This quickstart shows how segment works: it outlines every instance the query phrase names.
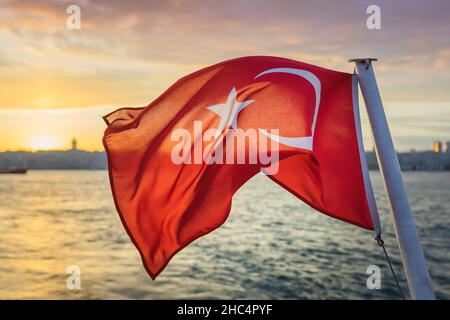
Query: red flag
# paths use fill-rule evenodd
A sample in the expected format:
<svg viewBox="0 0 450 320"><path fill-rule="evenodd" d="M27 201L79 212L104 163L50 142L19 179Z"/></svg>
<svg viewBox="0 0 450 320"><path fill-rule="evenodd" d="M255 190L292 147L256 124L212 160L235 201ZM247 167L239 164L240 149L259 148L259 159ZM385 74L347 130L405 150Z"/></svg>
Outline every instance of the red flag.
<svg viewBox="0 0 450 320"><path fill-rule="evenodd" d="M179 80L147 107L119 109L104 117L107 125L103 140L107 154L111 186L117 210L128 233L141 255L145 267L153 280L177 252L196 239L222 225L229 214L233 195L242 185L261 170L276 182L312 207L330 216L367 229L374 229L369 208L371 190L367 189L367 177L358 128L358 120L352 75L277 57L245 57L219 63L191 74Z"/></svg>

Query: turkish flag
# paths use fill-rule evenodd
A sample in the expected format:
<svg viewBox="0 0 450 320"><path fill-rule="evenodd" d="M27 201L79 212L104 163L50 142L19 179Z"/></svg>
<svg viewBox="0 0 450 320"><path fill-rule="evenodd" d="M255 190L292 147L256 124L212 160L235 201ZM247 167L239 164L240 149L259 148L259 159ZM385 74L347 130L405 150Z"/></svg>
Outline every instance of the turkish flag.
<svg viewBox="0 0 450 320"><path fill-rule="evenodd" d="M146 270L154 280L175 254L194 240L210 232L224 223L229 214L233 195L242 185L260 171L315 209L330 216L371 230L379 222L371 220L371 212L373 195L368 178L359 129L355 82L351 74L338 72L283 58L258 56L233 59L202 69L179 80L148 106L141 108L121 108L103 117L107 124L103 140L107 155L111 186L117 210L130 237L140 252ZM236 143L244 132L244 138Z"/></svg>

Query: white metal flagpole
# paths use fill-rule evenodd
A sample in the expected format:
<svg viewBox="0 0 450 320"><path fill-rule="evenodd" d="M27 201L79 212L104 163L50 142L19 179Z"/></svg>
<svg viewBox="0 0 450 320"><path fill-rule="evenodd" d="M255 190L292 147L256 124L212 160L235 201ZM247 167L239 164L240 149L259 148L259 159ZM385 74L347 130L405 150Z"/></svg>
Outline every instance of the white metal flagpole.
<svg viewBox="0 0 450 320"><path fill-rule="evenodd" d="M364 99L372 131L376 149L380 170L383 177L385 187L389 200L393 217L396 235L409 288L410 293L413 299L435 299L428 270L422 248L420 243L415 224L404 185L398 160L394 147L372 65L372 61L377 61L377 59L371 58L349 60L355 63L361 89Z"/></svg>

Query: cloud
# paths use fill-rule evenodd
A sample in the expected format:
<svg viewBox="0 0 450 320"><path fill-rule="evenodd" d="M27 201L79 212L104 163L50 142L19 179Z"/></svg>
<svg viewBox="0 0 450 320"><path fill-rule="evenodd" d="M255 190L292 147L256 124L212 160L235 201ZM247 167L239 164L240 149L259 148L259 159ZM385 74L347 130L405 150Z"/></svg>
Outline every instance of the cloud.
<svg viewBox="0 0 450 320"><path fill-rule="evenodd" d="M108 55L113 58L145 61L149 63L205 65L236 56L260 53L266 54L300 52L309 57L317 57L322 61L323 57L339 55L345 57L339 66L351 69L345 62L346 58L364 55L378 55L389 70L393 67L404 72L424 72L434 65L432 60L424 64L423 57L435 51L445 50L449 43L439 43L450 24L446 20L449 4L444 1L434 1L432 6L416 0L401 4L385 1L381 3L384 30L370 32L365 25L367 1L262 1L136 1L130 2L107 0L101 1L79 1L82 12L82 31L65 30L66 6L76 1L7 1L6 12L11 17L0 25L3 29L12 30L18 38L48 51L49 58L57 56L61 59L68 55L90 56L95 57ZM86 62L80 57L80 65ZM102 63L103 59L98 59L98 64ZM72 57L69 62L75 64Z"/></svg>
<svg viewBox="0 0 450 320"><path fill-rule="evenodd" d="M205 0L139 1L102 0L0 1L0 108L83 108L101 105L114 106L141 106L147 104L181 76L219 61L245 55L273 55L291 58L351 73L354 68L346 59L364 56L375 56L380 59L376 66L377 75L388 115L393 115L394 133L401 137L412 134L408 126L424 137L447 132L441 120L450 103L450 44L447 37L450 32L450 3L446 0L376 1L381 8L382 30L371 31L366 28L366 9L372 0L320 0L310 1L288 0L231 0L227 1ZM75 3L81 7L82 30L66 30L67 6ZM427 119L427 123L423 125L413 119ZM413 140L404 138L404 146Z"/></svg>

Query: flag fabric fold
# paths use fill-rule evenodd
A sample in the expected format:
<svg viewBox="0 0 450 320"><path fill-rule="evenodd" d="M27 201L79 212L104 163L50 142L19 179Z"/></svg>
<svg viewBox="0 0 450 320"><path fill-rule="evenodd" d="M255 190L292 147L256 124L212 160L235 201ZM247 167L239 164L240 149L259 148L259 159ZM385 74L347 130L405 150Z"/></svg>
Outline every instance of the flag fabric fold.
<svg viewBox="0 0 450 320"><path fill-rule="evenodd" d="M378 220L374 221L373 194L368 179L359 128L359 114L355 111L354 80L351 74L330 70L283 58L259 56L233 59L202 69L179 80L148 106L141 108L121 108L103 117L107 125L102 142L107 154L110 181L115 204L124 226L141 255L146 270L154 280L175 254L194 240L210 232L224 223L229 215L233 195L247 181L261 171L274 181L318 211L340 220L368 229L378 228ZM301 219L300 215L293 213L291 219Z"/></svg>

